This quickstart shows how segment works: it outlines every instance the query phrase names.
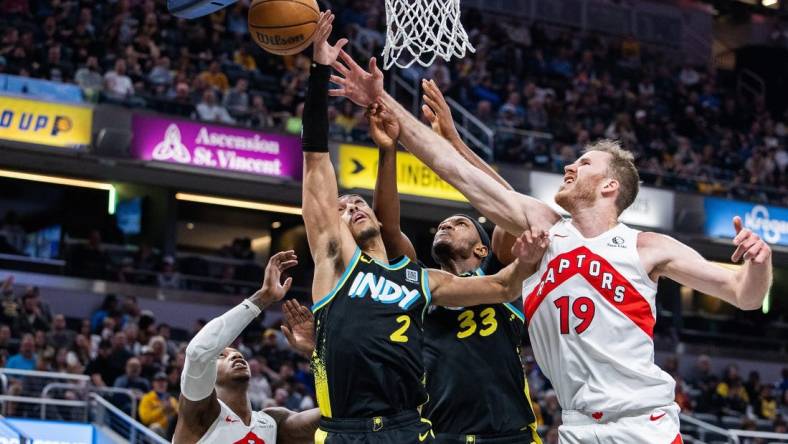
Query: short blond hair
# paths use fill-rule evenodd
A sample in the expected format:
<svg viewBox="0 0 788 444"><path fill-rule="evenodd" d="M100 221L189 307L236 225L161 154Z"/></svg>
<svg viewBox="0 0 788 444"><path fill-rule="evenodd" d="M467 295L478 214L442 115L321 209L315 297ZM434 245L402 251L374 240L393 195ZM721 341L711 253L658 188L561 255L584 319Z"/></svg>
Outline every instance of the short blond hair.
<svg viewBox="0 0 788 444"><path fill-rule="evenodd" d="M634 162L634 155L629 151L622 148L619 141L611 139L600 139L586 147L585 152L596 151L600 151L610 154L612 157L609 163L608 174L620 183L619 192L615 202L619 215L633 203L639 191L640 177Z"/></svg>

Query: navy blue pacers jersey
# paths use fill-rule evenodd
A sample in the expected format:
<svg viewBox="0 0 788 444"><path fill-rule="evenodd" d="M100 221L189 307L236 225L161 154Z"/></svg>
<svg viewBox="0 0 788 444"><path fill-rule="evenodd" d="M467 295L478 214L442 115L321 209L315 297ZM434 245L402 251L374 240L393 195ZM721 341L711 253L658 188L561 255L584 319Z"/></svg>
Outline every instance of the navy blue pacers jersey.
<svg viewBox="0 0 788 444"><path fill-rule="evenodd" d="M323 417L330 418L367 418L390 415L406 410L416 409L426 401L422 355L423 335L423 317L430 302L427 270L405 257L390 264L380 263L358 249L333 291L312 306L316 321L316 347L312 361L318 403Z"/></svg>
<svg viewBox="0 0 788 444"><path fill-rule="evenodd" d="M514 304L502 303L459 308L431 307L425 321L424 361L427 374L427 387L429 398L421 414L432 422L434 433L491 436L525 431L531 434L534 442L541 443L536 432L536 422L520 357L520 347L525 327L523 314Z"/></svg>

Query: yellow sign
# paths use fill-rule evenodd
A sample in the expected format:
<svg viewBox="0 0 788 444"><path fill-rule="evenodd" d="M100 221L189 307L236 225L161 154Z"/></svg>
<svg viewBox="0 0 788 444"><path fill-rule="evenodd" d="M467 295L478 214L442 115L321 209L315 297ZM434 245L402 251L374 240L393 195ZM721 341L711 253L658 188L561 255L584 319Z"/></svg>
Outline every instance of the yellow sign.
<svg viewBox="0 0 788 444"><path fill-rule="evenodd" d="M465 202L467 201L460 192L443 180L427 166L410 153L399 151L397 155L397 176L399 193L425 197ZM378 159L378 150L373 148L342 144L340 148L339 162L340 168L339 177L341 186L350 189L355 188L374 189L377 177Z"/></svg>
<svg viewBox="0 0 788 444"><path fill-rule="evenodd" d="M10 140L50 146L66 147L87 146L91 143L92 112L91 108L2 96L0 96L0 139Z"/></svg>

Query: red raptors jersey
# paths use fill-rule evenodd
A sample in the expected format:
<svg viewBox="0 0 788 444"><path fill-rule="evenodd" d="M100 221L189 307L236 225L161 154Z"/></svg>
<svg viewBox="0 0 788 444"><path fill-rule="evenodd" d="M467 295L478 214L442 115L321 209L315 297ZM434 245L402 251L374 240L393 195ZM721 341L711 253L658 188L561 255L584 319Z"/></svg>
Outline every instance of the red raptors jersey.
<svg viewBox="0 0 788 444"><path fill-rule="evenodd" d="M247 426L226 404L219 400L221 408L220 414L203 437L196 444L276 444L277 428L276 421L269 415L261 411L252 411L251 423Z"/></svg>
<svg viewBox="0 0 788 444"><path fill-rule="evenodd" d="M524 283L524 310L531 342L538 364L553 385L563 409L597 413L636 411L672 404L674 398L674 380L654 363L653 331L656 318L655 300L657 284L651 280L642 265L637 250L638 231L621 224L594 238L584 238L569 220L562 220L550 229L550 243L537 272Z"/></svg>

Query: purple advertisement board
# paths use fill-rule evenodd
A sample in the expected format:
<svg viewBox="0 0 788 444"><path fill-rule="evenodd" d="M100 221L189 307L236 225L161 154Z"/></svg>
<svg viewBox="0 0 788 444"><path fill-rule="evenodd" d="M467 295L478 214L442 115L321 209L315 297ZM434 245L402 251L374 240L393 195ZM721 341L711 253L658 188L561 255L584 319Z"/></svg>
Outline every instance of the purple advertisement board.
<svg viewBox="0 0 788 444"><path fill-rule="evenodd" d="M172 119L156 116L134 114L132 122L133 137L131 147L132 156L139 159L171 163L191 166L300 180L302 173L302 154L299 137L263 133L247 129L223 126L204 122Z"/></svg>

